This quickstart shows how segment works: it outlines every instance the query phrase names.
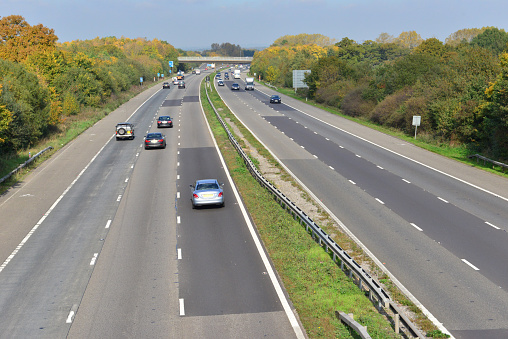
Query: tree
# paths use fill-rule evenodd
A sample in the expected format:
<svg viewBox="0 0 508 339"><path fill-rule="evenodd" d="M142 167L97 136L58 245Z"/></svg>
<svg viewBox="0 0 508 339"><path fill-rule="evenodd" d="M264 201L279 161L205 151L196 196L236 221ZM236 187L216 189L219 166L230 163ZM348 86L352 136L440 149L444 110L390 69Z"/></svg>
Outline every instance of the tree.
<svg viewBox="0 0 508 339"><path fill-rule="evenodd" d="M508 159L508 70L508 53L501 53L500 60L501 71L498 75L495 82L491 83L485 92L486 99L481 111L482 115L482 136L484 144L484 148L489 149L495 156Z"/></svg>
<svg viewBox="0 0 508 339"><path fill-rule="evenodd" d="M0 105L0 144L4 143L5 142L6 134L9 128L9 126L13 119L13 114L7 109L5 105ZM2 93L2 86L0 83L0 97Z"/></svg>
<svg viewBox="0 0 508 339"><path fill-rule="evenodd" d="M49 29L41 25L31 26L26 22L24 18L18 15L12 15L0 19L0 59L10 60L17 62L24 62L29 55L53 49L55 48L55 43L58 38L54 33L54 29Z"/></svg>
<svg viewBox="0 0 508 339"><path fill-rule="evenodd" d="M473 28L469 29L462 29L453 33L447 38L445 40L445 44L452 46L456 46L463 42L469 43L473 40L472 39L485 30L485 28L480 29L476 28Z"/></svg>
<svg viewBox="0 0 508 339"><path fill-rule="evenodd" d="M332 39L326 36L319 34L299 34L297 35L286 35L275 40L271 46L286 46L305 45L309 45L314 44L323 47L332 45L335 43L335 39Z"/></svg>
<svg viewBox="0 0 508 339"><path fill-rule="evenodd" d="M442 42L440 41L436 38L431 38L424 41L418 46L414 49L413 53L422 53L435 56L437 57L441 57L445 54L446 50L446 49Z"/></svg>
<svg viewBox="0 0 508 339"><path fill-rule="evenodd" d="M5 141L2 145L3 150L10 152L19 150L34 144L47 132L49 116L49 99L50 95L48 90L39 84L36 74L27 71L25 66L21 64L7 60L0 59L0 77L2 84L2 91L0 95L0 106L5 106L4 111L6 109L12 113L12 119L8 126L7 130L3 133Z"/></svg>
<svg viewBox="0 0 508 339"><path fill-rule="evenodd" d="M391 43L395 41L395 38L387 33L381 33L377 39L376 40L377 43L383 44L387 43Z"/></svg>
<svg viewBox="0 0 508 339"><path fill-rule="evenodd" d="M423 40L419 34L414 31L409 31L407 32L403 32L396 38L395 42L403 47L410 49L412 49L418 46Z"/></svg>
<svg viewBox="0 0 508 339"><path fill-rule="evenodd" d="M507 50L508 45L508 34L504 30L500 30L497 28L487 28L481 33L472 39L471 44L474 46L478 46L489 50L494 54L498 55Z"/></svg>

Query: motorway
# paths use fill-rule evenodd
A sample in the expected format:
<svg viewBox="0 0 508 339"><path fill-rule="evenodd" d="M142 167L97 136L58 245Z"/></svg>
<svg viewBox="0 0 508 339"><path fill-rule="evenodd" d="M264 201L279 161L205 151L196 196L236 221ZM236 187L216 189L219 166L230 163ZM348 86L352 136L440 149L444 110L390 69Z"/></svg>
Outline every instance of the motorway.
<svg viewBox="0 0 508 339"><path fill-rule="evenodd" d="M457 338L508 338L508 332L508 263L508 180L420 149L400 140L372 130L285 96L282 104L269 104L269 95L279 93L258 84L255 91L244 91L244 80L233 79L217 89L226 103L238 118L306 188L372 255L441 329ZM240 83L241 91L230 91L232 82Z"/></svg>
<svg viewBox="0 0 508 339"><path fill-rule="evenodd" d="M275 275L213 141L199 102L199 83L203 76L190 75L185 78L187 89L152 87L111 113L58 152L0 198L0 328L0 338L256 338L260 337L305 338L294 311ZM225 207L191 209L189 184L199 178L216 178L225 184ZM167 148L143 150L143 135L157 130L155 120L158 115L172 115L174 127L160 131L167 136ZM116 141L113 135L115 123L125 121L135 123L135 140Z"/></svg>

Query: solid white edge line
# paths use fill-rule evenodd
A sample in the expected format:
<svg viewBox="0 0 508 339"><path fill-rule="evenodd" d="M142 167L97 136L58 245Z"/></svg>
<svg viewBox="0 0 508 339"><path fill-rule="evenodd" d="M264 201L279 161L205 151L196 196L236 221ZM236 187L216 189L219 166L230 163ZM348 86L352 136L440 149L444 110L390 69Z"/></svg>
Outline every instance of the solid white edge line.
<svg viewBox="0 0 508 339"><path fill-rule="evenodd" d="M462 261L476 271L477 271L481 270L475 266L465 259L461 259L461 261Z"/></svg>
<svg viewBox="0 0 508 339"><path fill-rule="evenodd" d="M242 200L240 197L236 187L227 169L227 166L223 158L213 134L203 108L201 104L202 113L212 139L226 175L230 184L243 216L256 247L266 269L268 274L290 323L298 339L305 339L304 333L294 313L291 308L279 282L269 261L259 238L254 229ZM201 103L201 92L199 92L200 101Z"/></svg>
<svg viewBox="0 0 508 339"><path fill-rule="evenodd" d="M242 120L234 112L225 101L226 105L235 116L244 126L265 148L294 179L313 199L317 203L325 210L353 241L359 245L363 250L376 264L393 282L433 323L440 331L450 336L450 339L454 339L453 335L449 332L437 318L407 289L383 264L349 229L304 183L274 154L272 150L268 148L250 128L244 124ZM323 123L338 129L337 127L323 121ZM258 91L268 96L267 94L260 90ZM320 119L315 118L316 120L321 121ZM294 109L294 107L287 105Z"/></svg>
<svg viewBox="0 0 508 339"><path fill-rule="evenodd" d="M184 316L185 314L184 304L184 300L185 299L181 298L179 300L179 310L180 308L179 314L180 316Z"/></svg>

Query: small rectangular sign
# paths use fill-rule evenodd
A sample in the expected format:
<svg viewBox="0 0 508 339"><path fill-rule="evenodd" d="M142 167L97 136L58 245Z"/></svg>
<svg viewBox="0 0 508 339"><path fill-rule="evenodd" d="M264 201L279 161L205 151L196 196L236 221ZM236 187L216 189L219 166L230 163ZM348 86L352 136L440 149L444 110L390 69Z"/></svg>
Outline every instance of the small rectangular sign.
<svg viewBox="0 0 508 339"><path fill-rule="evenodd" d="M169 62L169 67L173 67L173 61L169 61L168 64Z"/></svg>
<svg viewBox="0 0 508 339"><path fill-rule="evenodd" d="M415 126L420 126L421 120L421 116L413 116L413 121L412 125Z"/></svg>

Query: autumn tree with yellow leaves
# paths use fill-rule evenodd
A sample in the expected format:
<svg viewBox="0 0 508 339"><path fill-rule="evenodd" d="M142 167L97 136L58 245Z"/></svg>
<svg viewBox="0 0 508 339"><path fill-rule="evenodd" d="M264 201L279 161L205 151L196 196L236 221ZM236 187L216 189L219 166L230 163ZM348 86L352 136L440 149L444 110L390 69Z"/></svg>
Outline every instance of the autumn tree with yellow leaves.
<svg viewBox="0 0 508 339"><path fill-rule="evenodd" d="M10 60L17 62L23 62L30 55L54 49L58 38L54 33L54 29L49 29L40 24L32 26L27 23L24 18L18 15L13 15L0 18L0 59Z"/></svg>
<svg viewBox="0 0 508 339"><path fill-rule="evenodd" d="M133 86L138 86L141 77L148 81L153 80L157 73L169 75L168 61L175 61L178 67L177 58L180 52L167 42L156 39L150 40L141 37L137 39L109 37L58 43L54 31L39 24L31 27L22 16L14 15L0 18L0 85L3 89L0 93L0 150L3 154L20 150L33 145L57 127L67 116L79 114L85 108L98 109L108 101L112 96L128 90Z"/></svg>

